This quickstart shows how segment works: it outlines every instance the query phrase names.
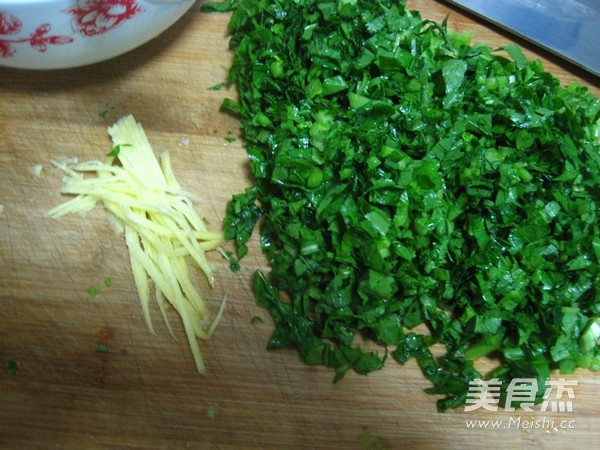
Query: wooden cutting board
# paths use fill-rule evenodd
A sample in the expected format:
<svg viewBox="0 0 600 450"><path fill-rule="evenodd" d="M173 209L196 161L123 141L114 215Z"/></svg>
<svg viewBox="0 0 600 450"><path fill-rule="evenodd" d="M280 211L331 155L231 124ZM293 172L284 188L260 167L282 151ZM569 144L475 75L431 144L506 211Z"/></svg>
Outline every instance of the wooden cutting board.
<svg viewBox="0 0 600 450"><path fill-rule="evenodd" d="M546 412L456 411L440 414L435 411L435 398L422 392L429 386L413 362L402 367L390 361L382 371L365 376L350 374L340 383L332 384L333 372L303 365L293 351L270 352L264 349L273 325L265 311L256 306L250 288L251 273L265 266L255 239L239 273L232 273L220 255L212 254L217 282L212 290L202 286L207 301L214 312L224 294L230 299L225 314L212 340L201 344L209 371L204 377L197 374L181 324L173 314L174 338L169 333L155 307L153 311L156 333L149 334L142 319L123 239L114 233L100 207L86 215L54 220L44 218L45 212L65 199L59 193L62 175L49 161L75 157L82 161L101 158L111 148L106 128L123 115L132 113L144 126L156 151L169 149L180 184L201 197L198 207L213 228L219 229L229 198L249 185L248 166L235 119L218 111L223 98L235 93L207 89L223 81L231 58L226 31L228 15L201 13L197 4L174 27L143 47L111 61L85 68L52 72L26 72L0 68L0 204L5 205L0 220L0 449L40 448L73 449L100 448L131 449L327 448L363 449L376 442L394 449L495 448L598 448L600 411L600 375L581 370L567 379L577 381L572 413ZM450 27L473 30L476 40L498 45L514 42L513 38L439 2L409 1L427 17L441 22L450 11ZM548 69L566 82L578 80L600 96L600 81L526 45L527 56L541 57ZM467 421L502 421L480 429L469 429ZM100 295L91 298L87 291L92 285L100 288ZM41 177L31 173L32 166L44 165ZM106 277L113 281L110 287L103 285Z"/></svg>

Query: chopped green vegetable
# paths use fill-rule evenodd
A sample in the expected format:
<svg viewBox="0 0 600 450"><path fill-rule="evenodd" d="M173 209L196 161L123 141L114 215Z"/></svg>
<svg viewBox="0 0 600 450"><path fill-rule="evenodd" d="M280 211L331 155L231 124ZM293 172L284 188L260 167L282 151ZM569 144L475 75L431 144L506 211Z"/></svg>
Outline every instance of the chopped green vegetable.
<svg viewBox="0 0 600 450"><path fill-rule="evenodd" d="M97 297L100 293L100 289L96 286L90 286L87 291L89 296L92 297Z"/></svg>
<svg viewBox="0 0 600 450"><path fill-rule="evenodd" d="M232 251L222 251L222 254L224 258L228 261L230 266L230 270L233 272L239 272L241 269L239 262L237 258Z"/></svg>
<svg viewBox="0 0 600 450"><path fill-rule="evenodd" d="M110 277L106 277L104 280L104 285L107 287L112 287L112 283L113 283L111 278Z"/></svg>
<svg viewBox="0 0 600 450"><path fill-rule="evenodd" d="M221 109L238 114L255 184L231 200L225 221L226 237L236 241L239 259L248 252L246 243L260 219L261 246L271 265L269 274L255 273L254 288L258 303L269 311L277 325L267 348L294 347L305 362L335 368L335 382L351 369L363 374L382 368L387 355L402 364L414 357L432 386L428 392L442 396L437 405L440 411L464 405L470 379L484 378L473 365L476 359L493 355L500 363L488 376L502 379L505 388L514 377L539 379L539 402L552 369L571 371L577 367L600 368L597 321L600 316L600 231L598 220L600 197L600 101L579 84L563 86L536 61L528 61L515 45L497 49L471 43L468 33L458 34L407 9L401 0L305 0L292 2L239 0L228 4L234 9L229 25L234 56L228 79L238 89L239 101L225 99ZM382 352L366 350L357 343L359 334L383 344ZM429 349L435 343L445 346L446 354L436 358ZM414 328L424 323L429 333L417 333Z"/></svg>
<svg viewBox="0 0 600 450"><path fill-rule="evenodd" d="M203 4L200 9L202 12L213 13L218 13L227 12L231 10L235 0L229 0L221 2L207 2Z"/></svg>
<svg viewBox="0 0 600 450"><path fill-rule="evenodd" d="M21 368L20 364L17 360L10 358L5 360L5 364L8 371L11 375L15 375L19 373Z"/></svg>
<svg viewBox="0 0 600 450"><path fill-rule="evenodd" d="M219 410L218 406L216 404L212 404L207 408L207 412L206 413L208 418L212 420L216 419L218 414Z"/></svg>
<svg viewBox="0 0 600 450"><path fill-rule="evenodd" d="M106 109L99 112L99 117L103 119L107 117L108 114L113 112L116 111L116 107L112 106L111 106Z"/></svg>
<svg viewBox="0 0 600 450"><path fill-rule="evenodd" d="M253 316L250 321L251 324L253 325L257 323L264 323L264 320L259 316Z"/></svg>
<svg viewBox="0 0 600 450"><path fill-rule="evenodd" d="M365 450L388 450L392 448L391 444L385 439L379 436L371 433L366 427L360 435L361 445L360 449Z"/></svg>
<svg viewBox="0 0 600 450"><path fill-rule="evenodd" d="M100 353L107 353L109 352L109 348L108 345L102 343L98 343L97 341L95 348L96 346L96 351Z"/></svg>
<svg viewBox="0 0 600 450"><path fill-rule="evenodd" d="M209 87L208 90L214 91L218 91L222 89L224 87L224 83L220 83Z"/></svg>
<svg viewBox="0 0 600 450"><path fill-rule="evenodd" d="M109 157L117 157L121 151L122 148L125 147L131 147L131 144L116 144L111 150L111 151L106 154Z"/></svg>

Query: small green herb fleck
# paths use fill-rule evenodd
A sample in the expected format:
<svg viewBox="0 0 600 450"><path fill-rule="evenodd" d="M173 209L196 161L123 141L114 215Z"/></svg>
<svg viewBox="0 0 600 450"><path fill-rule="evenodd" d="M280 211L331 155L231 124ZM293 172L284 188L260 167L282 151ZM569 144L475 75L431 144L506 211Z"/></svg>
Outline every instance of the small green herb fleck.
<svg viewBox="0 0 600 450"><path fill-rule="evenodd" d="M95 347L97 352L102 353L107 353L109 352L109 348L108 345L101 343L97 342Z"/></svg>
<svg viewBox="0 0 600 450"><path fill-rule="evenodd" d="M259 316L253 316L250 321L250 324L254 325L255 324L260 323L264 323L264 320Z"/></svg>
<svg viewBox="0 0 600 450"><path fill-rule="evenodd" d="M224 87L224 83L220 83L215 85L214 85L208 88L208 90L214 91L218 91L220 90Z"/></svg>
<svg viewBox="0 0 600 450"><path fill-rule="evenodd" d="M213 420L217 417L218 413L218 406L215 404L211 404L207 409L207 417L212 420Z"/></svg>
<svg viewBox="0 0 600 450"><path fill-rule="evenodd" d="M10 358L6 360L6 367L8 371L11 375L15 375L19 373L20 369L20 363L16 360Z"/></svg>
<svg viewBox="0 0 600 450"><path fill-rule="evenodd" d="M231 251L227 251L226 253L225 251L225 257L229 262L230 266L230 270L233 272L239 272L241 269L239 262L235 255Z"/></svg>
<svg viewBox="0 0 600 450"><path fill-rule="evenodd" d="M92 297L97 297L100 293L100 289L96 286L90 286L87 291L89 296Z"/></svg>
<svg viewBox="0 0 600 450"><path fill-rule="evenodd" d="M116 111L116 107L112 106L108 108L99 112L99 117L103 119L110 113Z"/></svg>
<svg viewBox="0 0 600 450"><path fill-rule="evenodd" d="M114 146L111 151L107 153L107 156L110 157L114 157L118 156L121 151L122 148L125 147L131 147L131 144L118 144Z"/></svg>
<svg viewBox="0 0 600 450"><path fill-rule="evenodd" d="M390 443L385 439L381 437L371 433L369 430L365 429L360 437L361 441L361 450L387 450L391 448Z"/></svg>
<svg viewBox="0 0 600 450"><path fill-rule="evenodd" d="M236 139L231 137L225 137L225 141L229 143L232 143L236 141Z"/></svg>
<svg viewBox="0 0 600 450"><path fill-rule="evenodd" d="M111 287L113 283L111 278L110 277L106 277L104 280L104 285L107 287Z"/></svg>

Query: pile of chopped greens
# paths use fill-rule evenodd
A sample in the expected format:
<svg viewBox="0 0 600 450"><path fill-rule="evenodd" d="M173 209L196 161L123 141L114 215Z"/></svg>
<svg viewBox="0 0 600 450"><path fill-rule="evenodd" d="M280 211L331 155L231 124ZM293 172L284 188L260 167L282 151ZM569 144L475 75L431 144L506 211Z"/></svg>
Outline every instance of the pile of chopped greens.
<svg viewBox="0 0 600 450"><path fill-rule="evenodd" d="M427 392L440 395L439 411L465 404L470 379L500 378L505 396L507 384L517 378L537 378L540 402L552 369L571 374L577 367L600 370L599 332L600 302L600 232L598 221L600 198L600 101L579 84L563 86L536 61L528 61L515 45L498 49L471 43L470 34L455 32L408 9L402 0L232 0L228 5L233 11L229 25L234 56L228 80L238 88L239 100L226 100L222 106L240 116L243 138L256 183L230 201L225 225L227 236L236 240L239 258L247 253L246 243L257 225L271 271L255 274L254 289L258 304L270 311L276 327L267 348L296 348L305 363L335 368L337 382L350 369L363 374L382 368L388 355L401 364L414 357L432 386ZM473 363L486 355L499 361L492 373L481 374ZM446 349L440 357L431 352L434 343ZM382 345L365 348L362 337Z"/></svg>

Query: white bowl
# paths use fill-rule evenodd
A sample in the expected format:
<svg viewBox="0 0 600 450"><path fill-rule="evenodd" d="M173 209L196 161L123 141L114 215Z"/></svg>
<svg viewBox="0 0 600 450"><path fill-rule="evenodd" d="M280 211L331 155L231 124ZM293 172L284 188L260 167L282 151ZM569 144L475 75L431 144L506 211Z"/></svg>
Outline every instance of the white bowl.
<svg viewBox="0 0 600 450"><path fill-rule="evenodd" d="M102 61L130 51L155 37L175 23L195 2L195 0L0 0L0 66L27 69L61 69L86 65Z"/></svg>

